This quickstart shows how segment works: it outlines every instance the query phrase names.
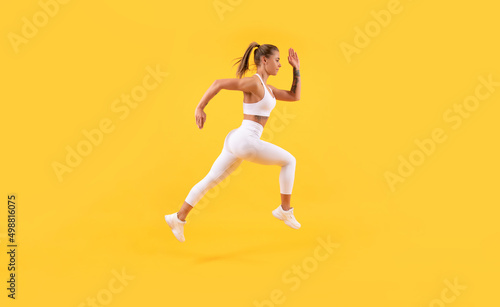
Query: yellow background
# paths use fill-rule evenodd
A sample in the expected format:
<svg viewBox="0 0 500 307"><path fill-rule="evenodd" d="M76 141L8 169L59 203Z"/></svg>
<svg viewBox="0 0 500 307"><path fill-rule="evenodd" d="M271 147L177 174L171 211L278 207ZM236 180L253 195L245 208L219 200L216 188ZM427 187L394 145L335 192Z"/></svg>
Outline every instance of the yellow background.
<svg viewBox="0 0 500 307"><path fill-rule="evenodd" d="M232 8L219 15L212 1L71 1L63 5L16 53L8 34L21 34L24 16L30 21L41 9L37 1L10 1L1 11L2 157L0 241L1 306L90 306L87 298L96 299L98 306L252 306L307 306L498 306L499 249L498 142L500 99L498 88L455 130L443 118L444 112L473 94L481 76L500 81L498 4L493 1L400 1L400 11L348 62L339 45L343 42L354 45L356 27L362 29L375 19L369 12L386 10L390 1L319 2L315 1L221 1ZM207 105L207 123L201 131L195 124L193 110L214 79L235 78L234 58L240 57L251 42L275 44L280 50L282 69L267 82L283 90L291 87L292 69L287 60L288 48L295 48L301 63L302 93L300 102L278 102L270 120L275 128L266 127L262 138L285 148L298 159L292 204L302 229L293 231L270 214L279 204L278 167L244 162L237 171L207 195L197 214L189 215L185 229L186 243L176 241L162 216L177 211L192 186L205 175L220 152L226 134L241 123L243 94L223 90ZM444 130L448 138L392 192L384 176L387 171L397 173L400 155L406 158L418 148L413 141L428 138L436 127ZM8 193L18 194L18 280L16 301L7 299L6 209ZM107 117L115 126L81 163L59 181L51 164L65 162L67 145L74 148L85 138L81 131L94 129ZM114 101L143 83L148 67L158 67L169 75L123 120L111 108ZM295 290L283 277L295 266L315 265ZM322 262L313 258L321 240L329 239L339 247ZM106 297L117 271L134 277L110 297ZM465 288L456 296L445 284L455 280ZM282 293L278 304L270 303L274 293ZM289 113L286 122L275 116ZM443 292L451 301L443 304Z"/></svg>

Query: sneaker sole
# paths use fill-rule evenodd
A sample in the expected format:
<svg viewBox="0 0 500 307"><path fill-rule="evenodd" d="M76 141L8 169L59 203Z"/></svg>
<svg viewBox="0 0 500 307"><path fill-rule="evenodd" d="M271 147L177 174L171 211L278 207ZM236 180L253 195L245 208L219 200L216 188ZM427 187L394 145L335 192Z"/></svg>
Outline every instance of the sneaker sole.
<svg viewBox="0 0 500 307"><path fill-rule="evenodd" d="M272 212L273 216L282 221L284 221L285 224L290 227L294 229L299 229L300 227L301 226L296 226L291 224L284 220L284 219L281 214L277 213L273 210Z"/></svg>

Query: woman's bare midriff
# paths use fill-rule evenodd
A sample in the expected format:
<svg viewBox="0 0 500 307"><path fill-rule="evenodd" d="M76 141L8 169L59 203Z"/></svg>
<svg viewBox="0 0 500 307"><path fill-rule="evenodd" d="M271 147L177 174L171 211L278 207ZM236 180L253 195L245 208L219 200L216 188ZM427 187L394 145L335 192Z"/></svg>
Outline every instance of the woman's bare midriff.
<svg viewBox="0 0 500 307"><path fill-rule="evenodd" d="M256 122L260 124L264 127L269 117L264 116L254 115L242 114L244 115L244 119L251 120Z"/></svg>

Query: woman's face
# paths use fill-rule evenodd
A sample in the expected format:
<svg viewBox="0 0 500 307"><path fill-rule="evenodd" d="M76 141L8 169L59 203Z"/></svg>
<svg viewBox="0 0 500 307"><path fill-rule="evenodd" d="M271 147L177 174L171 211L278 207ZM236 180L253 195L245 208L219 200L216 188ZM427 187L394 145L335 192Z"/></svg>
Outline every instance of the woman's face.
<svg viewBox="0 0 500 307"><path fill-rule="evenodd" d="M281 66L280 62L280 58L279 51L274 51L272 55L268 58L265 59L265 62L266 61L264 65L267 73L270 75L277 75L278 71Z"/></svg>

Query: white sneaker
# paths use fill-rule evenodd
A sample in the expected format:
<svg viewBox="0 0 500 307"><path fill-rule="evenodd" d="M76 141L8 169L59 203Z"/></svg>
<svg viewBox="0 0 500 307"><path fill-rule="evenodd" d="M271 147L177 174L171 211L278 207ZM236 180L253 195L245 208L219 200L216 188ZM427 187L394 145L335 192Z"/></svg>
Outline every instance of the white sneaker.
<svg viewBox="0 0 500 307"><path fill-rule="evenodd" d="M177 212L169 215L165 215L165 220L170 228L171 228L174 235L180 242L184 242L185 240L184 233L184 225L187 221L182 221L178 219L177 214Z"/></svg>
<svg viewBox="0 0 500 307"><path fill-rule="evenodd" d="M284 211L281 206L272 211L273 216L285 222L285 224L294 229L298 229L302 226L301 225L295 218L293 214L293 209L295 208L292 208L286 211Z"/></svg>

